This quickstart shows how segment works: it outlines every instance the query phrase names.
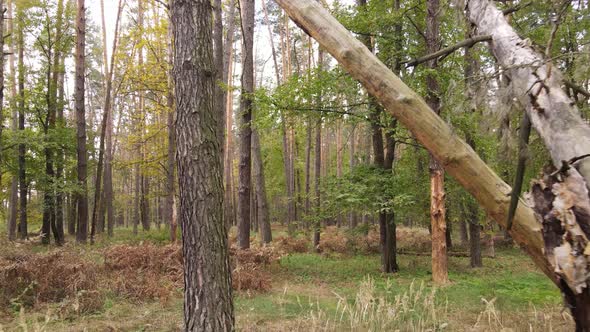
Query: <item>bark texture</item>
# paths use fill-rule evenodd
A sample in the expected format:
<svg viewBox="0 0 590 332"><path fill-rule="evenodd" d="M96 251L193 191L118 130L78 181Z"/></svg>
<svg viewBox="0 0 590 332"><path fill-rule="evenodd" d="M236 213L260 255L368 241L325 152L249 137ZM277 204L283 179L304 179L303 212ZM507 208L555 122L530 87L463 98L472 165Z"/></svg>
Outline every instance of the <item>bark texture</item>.
<svg viewBox="0 0 590 332"><path fill-rule="evenodd" d="M75 85L75 106L77 129L77 152L78 190L76 199L78 206L78 212L76 232L76 236L77 242L85 243L87 239L88 211L87 178L87 162L86 139L85 99L85 33L86 28L85 5L85 0L78 0L78 5L76 23L76 54L75 58L76 62Z"/></svg>
<svg viewBox="0 0 590 332"><path fill-rule="evenodd" d="M250 247L250 220L251 170L251 142L252 130L251 126L252 116L252 94L254 91L254 68L253 47L254 29L255 7L254 0L240 0L241 17L242 23L243 47L242 90L240 102L241 121L240 126L240 151L239 174L238 199L238 248L245 249Z"/></svg>
<svg viewBox="0 0 590 332"><path fill-rule="evenodd" d="M567 161L579 156L590 154L590 128L582 119L574 103L561 87L562 75L552 64L548 62L514 31L505 18L502 12L496 8L494 4L487 0L470 0L465 3L469 20L477 27L479 34L488 34L492 36L491 50L501 66L505 68L512 83L513 93L524 106L533 126L543 140L550 153L555 167L560 167L563 161ZM588 186L590 182L590 157L577 162L575 167L582 175Z"/></svg>
<svg viewBox="0 0 590 332"><path fill-rule="evenodd" d="M589 199L587 190L590 186L590 158L585 158L590 152L590 126L582 119L574 101L571 100L561 86L563 76L553 64L545 59L514 31L500 10L488 0L470 0L465 3L468 18L481 34L488 34L492 36L491 50L500 65L506 70L511 82L513 93L524 107L532 125L544 142L552 158L554 167L561 170L540 181L532 190L534 204L537 217L542 222L545 253L553 271L553 279L557 280L576 322L576 330L583 331L590 331L590 283L588 271L588 258L590 250L585 247L587 239L590 234L590 222L587 207Z"/></svg>
<svg viewBox="0 0 590 332"><path fill-rule="evenodd" d="M182 232L184 265L184 331L233 331L234 320L227 234L226 228L223 222L223 188L221 155L222 151L218 131L221 114L215 108L214 96L215 84L212 32L212 8L209 0L174 0L171 4L171 20L174 27L174 79L177 116L176 131L177 143L176 147L180 195L180 219Z"/></svg>

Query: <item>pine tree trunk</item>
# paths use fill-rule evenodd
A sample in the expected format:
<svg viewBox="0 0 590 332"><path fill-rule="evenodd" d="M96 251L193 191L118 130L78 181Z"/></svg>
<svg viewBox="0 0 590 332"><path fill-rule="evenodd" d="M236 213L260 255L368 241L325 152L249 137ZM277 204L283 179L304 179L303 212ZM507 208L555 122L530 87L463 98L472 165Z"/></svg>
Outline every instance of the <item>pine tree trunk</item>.
<svg viewBox="0 0 590 332"><path fill-rule="evenodd" d="M77 0L78 5L76 23L76 69L75 92L75 104L77 128L77 155L78 185L79 187L76 200L78 205L78 214L76 232L76 238L78 243L85 243L87 239L88 213L87 180L87 163L86 140L85 98L85 35L86 29L85 4L85 0Z"/></svg>
<svg viewBox="0 0 590 332"><path fill-rule="evenodd" d="M225 221L228 228L235 222L234 214L233 193L234 187L232 182L233 176L233 146L232 142L233 135L232 131L233 121L233 91L224 91L224 107L225 121L224 162L225 197L224 201ZM226 17L226 36L224 44L223 82L229 87L233 86L234 50L235 20L235 0L228 0L228 11Z"/></svg>
<svg viewBox="0 0 590 332"><path fill-rule="evenodd" d="M215 109L213 48L211 16L212 12L210 0L174 0L171 5L171 20L174 27L174 81L177 112L176 144L180 197L180 218L183 242L184 272L185 289L184 294L184 331L194 331L213 332L234 330L234 321L231 279L228 248L227 231L223 221L223 187L221 155L222 151L218 133L221 114Z"/></svg>
<svg viewBox="0 0 590 332"><path fill-rule="evenodd" d="M8 234L9 241L14 241L16 239L17 231L18 205L18 174L12 176L9 205ZM9 57L11 77L11 99L10 104L12 111L12 117L11 128L14 134L16 134L18 129L18 111L16 102L17 98L16 83L15 49L15 38L12 38L12 41L10 45L10 53ZM8 25L10 33L14 36L17 36L14 30L13 0L9 0L8 7L8 16L12 18L12 20L8 20Z"/></svg>
<svg viewBox="0 0 590 332"><path fill-rule="evenodd" d="M168 145L166 185L165 217L170 226L170 239L172 243L176 243L177 233L177 222L174 211L176 209L175 202L175 198L176 190L175 186L176 174L176 169L175 165L176 161L176 146L175 123L175 119L174 88L172 79L173 71L171 70L168 76L168 85L167 104L168 112L167 116L168 138ZM167 44L169 57L168 59L171 69L174 62L172 45L173 27L170 22L168 29L168 34L169 40Z"/></svg>
<svg viewBox="0 0 590 332"><path fill-rule="evenodd" d="M18 25L17 40L18 38L18 83L19 89L18 108L19 114L18 119L19 123L18 127L21 134L24 134L25 126L25 95L24 86L25 76L24 59L24 12L21 6L17 7ZM28 191L26 179L26 147L24 141L19 144L18 170L19 176L19 192L20 204L19 209L20 217L18 229L19 231L20 239L28 239L27 214L27 197Z"/></svg>
<svg viewBox="0 0 590 332"><path fill-rule="evenodd" d="M252 130L251 125L253 104L251 95L254 91L254 66L253 49L254 27L255 9L254 0L240 0L241 17L242 21L243 47L242 91L240 102L241 119L240 128L240 151L238 201L238 248L245 249L250 247L250 220L251 170L251 138Z"/></svg>

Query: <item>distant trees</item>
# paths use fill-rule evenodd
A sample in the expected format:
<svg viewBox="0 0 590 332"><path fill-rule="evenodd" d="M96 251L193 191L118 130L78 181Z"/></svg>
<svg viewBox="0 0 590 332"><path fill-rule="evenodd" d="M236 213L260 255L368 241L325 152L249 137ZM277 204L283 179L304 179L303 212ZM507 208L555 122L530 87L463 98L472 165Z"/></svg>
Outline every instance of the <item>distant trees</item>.
<svg viewBox="0 0 590 332"><path fill-rule="evenodd" d="M177 119L176 132L177 142L176 147L180 195L180 218L183 242L184 272L185 287L184 296L184 331L234 331L234 321L228 247L227 230L223 221L223 187L221 157L221 142L219 134L219 124L222 116L215 107L215 82L213 54L212 21L212 7L209 0L186 1L174 0L171 4L171 19L174 29L174 78Z"/></svg>

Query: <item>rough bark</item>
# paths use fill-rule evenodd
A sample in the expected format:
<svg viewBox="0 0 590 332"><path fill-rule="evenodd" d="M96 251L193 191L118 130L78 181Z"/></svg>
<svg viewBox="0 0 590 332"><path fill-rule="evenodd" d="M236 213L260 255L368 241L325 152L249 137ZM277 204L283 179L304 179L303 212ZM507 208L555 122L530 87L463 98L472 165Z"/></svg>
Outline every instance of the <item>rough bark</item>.
<svg viewBox="0 0 590 332"><path fill-rule="evenodd" d="M575 105L561 87L562 81L562 76L558 69L540 55L510 27L503 14L495 5L487 0L468 0L466 4L468 18L477 28L480 34L488 34L492 36L491 50L500 65L505 68L512 82L514 94L524 106L533 126L543 140L550 153L555 166L560 167L562 162L590 153L590 128L582 119ZM590 185L590 159L579 160L575 167Z"/></svg>
<svg viewBox="0 0 590 332"><path fill-rule="evenodd" d="M433 281L437 284L443 284L448 283L446 233L446 216L444 182L444 172L443 165L437 160L435 156L431 155L429 168L430 172L431 192L430 214L431 218L432 236L432 271ZM439 21L440 5L439 0L428 0L427 5L426 30L426 44L428 53L435 53L440 47L440 25ZM429 106L436 114L440 114L440 88L436 76L431 73L426 76L427 95L426 100ZM428 68L434 71L438 68L438 60L434 59L428 62Z"/></svg>
<svg viewBox="0 0 590 332"><path fill-rule="evenodd" d="M78 205L78 214L76 232L76 238L78 243L85 243L87 239L88 211L87 180L87 162L86 139L85 99L85 35L86 29L85 4L85 0L77 0L76 37L76 45L75 104L77 131L77 166L78 188L76 200Z"/></svg>
<svg viewBox="0 0 590 332"><path fill-rule="evenodd" d="M447 124L430 109L423 99L410 89L324 9L313 0L300 0L296 2L285 0L277 0L278 4L288 12L290 16L336 58L345 69L365 86L369 92L378 98L388 112L394 115L440 162L448 173L454 177L467 191L471 193L494 220L505 227L508 207L508 198L511 188L496 175L477 155L473 150L454 133ZM520 244L547 276L557 284L557 280L549 263L543 253L543 240L540 232L541 228L535 218L534 212L527 204L521 203L517 208L515 220L511 233L515 241Z"/></svg>
<svg viewBox="0 0 590 332"><path fill-rule="evenodd" d="M238 246L242 249L250 248L250 215L251 175L251 138L252 130L251 126L253 102L252 101L252 94L254 91L254 69L253 46L254 29L255 7L254 0L240 0L241 18L242 22L243 48L242 89L240 101L241 120L240 127L240 151L238 201Z"/></svg>
<svg viewBox="0 0 590 332"><path fill-rule="evenodd" d="M214 94L215 86L211 20L212 8L209 0L174 0L171 5L171 20L174 27L174 78L177 119L176 133L177 141L177 160L180 195L180 220L182 227L185 290L184 295L184 331L234 331L234 322L227 231L223 221L223 186L221 156L222 151L218 133L221 114L215 108Z"/></svg>
<svg viewBox="0 0 590 332"><path fill-rule="evenodd" d="M466 2L467 17L477 28L480 34L492 34L491 51L497 60L507 71L512 83L514 94L524 106L532 125L543 140L550 153L555 167L560 168L565 164L570 164L574 167L568 169L567 179L575 179L580 187L590 188L590 158L581 158L590 154L590 127L581 117L573 101L561 87L563 79L561 74L551 61L547 61L513 30L503 15L493 4L486 0L471 0ZM551 217L539 213L548 211L536 209L539 219L543 220L545 251L555 270L554 278L560 280L559 285L572 311L578 331L590 331L590 293L587 288L588 280L584 277L584 290L575 287L577 275L586 275L587 265L580 262L580 254L575 250L565 250L561 255L574 263L573 272L569 273L560 267L560 263L552 258L552 247L557 245L554 237L561 237L564 232L552 222ZM574 218L568 218L566 228L571 229L579 228L586 229L590 228L587 218L581 217L579 210ZM568 199L580 202L588 201L588 194L582 190L574 190L569 194L576 195ZM569 209L557 206L556 210ZM565 186L574 187L573 183Z"/></svg>

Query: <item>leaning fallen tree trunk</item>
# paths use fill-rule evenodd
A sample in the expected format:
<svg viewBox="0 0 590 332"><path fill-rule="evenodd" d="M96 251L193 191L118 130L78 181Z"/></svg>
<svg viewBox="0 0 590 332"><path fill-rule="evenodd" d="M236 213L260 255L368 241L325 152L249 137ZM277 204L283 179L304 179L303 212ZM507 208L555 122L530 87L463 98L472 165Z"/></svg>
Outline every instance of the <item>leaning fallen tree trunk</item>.
<svg viewBox="0 0 590 332"><path fill-rule="evenodd" d="M541 56L533 49L528 40L523 40L511 27L500 10L488 0L467 0L466 7L467 15L472 24L476 26L479 34L492 35L491 49L497 61L506 71L511 80L513 94L525 108L533 126L543 140L550 153L554 165L559 168L563 161L568 161L578 157L590 154L590 128L581 117L574 103L567 95L561 86L563 78L560 72L552 63ZM588 184L590 184L590 157L579 161L575 166Z"/></svg>
<svg viewBox="0 0 590 332"><path fill-rule="evenodd" d="M386 109L411 131L414 135L443 165L446 171L456 179L466 190L472 194L491 217L502 226L506 228L509 200L511 188L494 173L465 142L461 140L441 118L437 116L417 94L408 87L396 76L324 9L313 0L275 0L298 25L321 44L327 51L331 53L348 72L362 83L368 91L379 100ZM565 292L573 292L575 301L568 299L570 305L587 306L590 302L586 285L586 264L583 247L581 255L575 256L570 252L565 256L581 264L579 270L570 268L570 273L560 273L560 267L546 257L555 257L549 253L545 256L545 245L543 234L545 223L541 224L537 219L533 210L522 201L517 208L510 234L517 243L524 249L547 276ZM583 148L568 136L557 132L553 126L567 124L570 120L575 129L563 128L569 134L576 132L590 138L590 130L578 123L575 111L564 111L563 119L559 119L552 109L535 106L536 114L532 115L540 132L547 134L545 142L550 148L553 158L559 162L580 154ZM531 99L531 105L543 105L553 102L551 98L555 93L556 103L560 105L567 102L556 89L548 88L546 92L540 92ZM588 330L580 319L575 319L580 331ZM550 117L551 123L541 120L543 114ZM572 212L575 206L571 205L565 210ZM588 241L579 241L576 249L580 249L579 243L584 244ZM571 289L569 285L578 285L577 289ZM479 31L484 34L494 31ZM583 138L584 145L590 143ZM573 309L574 316L580 315ZM579 237L585 235L578 232ZM584 281L581 286L580 277Z"/></svg>
<svg viewBox="0 0 590 332"><path fill-rule="evenodd" d="M545 254L560 282L559 286L572 313L578 331L590 331L590 247L588 239L590 235L590 198L587 191L590 186L590 134L590 128L581 117L574 103L561 87L563 80L561 73L550 62L543 58L515 32L498 9L489 0L467 0L466 5L467 16L480 34L488 34L492 36L491 50L498 62L504 67L511 80L513 94L525 108L529 119L550 152L555 167L558 171L550 170L544 178L533 185L530 202L542 224Z"/></svg>

